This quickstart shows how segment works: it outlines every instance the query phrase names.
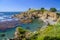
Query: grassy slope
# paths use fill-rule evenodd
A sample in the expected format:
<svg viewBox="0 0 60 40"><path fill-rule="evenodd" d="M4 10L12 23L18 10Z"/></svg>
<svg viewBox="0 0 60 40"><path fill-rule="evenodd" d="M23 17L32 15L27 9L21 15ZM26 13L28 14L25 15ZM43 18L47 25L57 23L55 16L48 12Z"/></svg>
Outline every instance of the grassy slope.
<svg viewBox="0 0 60 40"><path fill-rule="evenodd" d="M46 36L55 37L60 37L60 23L59 23L55 25L50 25L42 31L40 31L40 35L39 35L37 40L44 40L45 35Z"/></svg>

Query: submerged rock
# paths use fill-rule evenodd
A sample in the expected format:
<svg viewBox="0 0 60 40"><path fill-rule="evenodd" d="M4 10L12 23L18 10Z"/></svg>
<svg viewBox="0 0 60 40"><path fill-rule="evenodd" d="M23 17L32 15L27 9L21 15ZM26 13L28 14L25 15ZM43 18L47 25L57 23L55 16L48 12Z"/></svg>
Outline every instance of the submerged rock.
<svg viewBox="0 0 60 40"><path fill-rule="evenodd" d="M4 37L5 35L6 34L1 34L1 37Z"/></svg>
<svg viewBox="0 0 60 40"><path fill-rule="evenodd" d="M19 21L17 20L10 20L12 21L8 21L0 22L0 30L4 31L9 28L13 28L17 26L19 23Z"/></svg>

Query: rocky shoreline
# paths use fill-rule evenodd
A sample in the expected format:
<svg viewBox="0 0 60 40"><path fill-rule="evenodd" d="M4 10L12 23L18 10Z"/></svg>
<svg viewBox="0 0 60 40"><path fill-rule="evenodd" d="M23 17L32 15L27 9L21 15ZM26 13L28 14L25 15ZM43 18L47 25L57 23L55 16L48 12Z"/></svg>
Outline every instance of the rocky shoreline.
<svg viewBox="0 0 60 40"><path fill-rule="evenodd" d="M22 23L32 23L34 21L32 20L39 19L37 20L42 20L46 25L45 25L40 28L39 28L41 32L42 30L43 32L44 28L48 27L48 25L53 25L57 23L55 22L57 22L59 18L56 12L46 11L43 12L39 10L32 10L34 11L29 10L27 11L26 11L16 15L13 15L12 18L16 18L20 20L16 23L15 22L15 21L11 23L13 25L15 25L21 22ZM11 40L18 40L16 39L21 40L24 38L28 39L26 38L30 39L29 38L33 36L28 36L35 33L37 31L35 31L31 33L29 32L31 31L26 31L23 29L18 28L15 32L15 35L13 39L8 39ZM6 28L12 28L12 26L8 27ZM6 23L5 22L5 24L6 24ZM10 25L10 24L9 24L9 25Z"/></svg>
<svg viewBox="0 0 60 40"><path fill-rule="evenodd" d="M29 23L32 22L33 19L36 19L43 20L45 23L53 25L55 24L58 18L58 16L56 12L44 11L44 13L42 13L42 12L37 10L32 12L29 12L30 10L29 11L18 14L13 16L13 17L18 18L21 22L25 23Z"/></svg>
<svg viewBox="0 0 60 40"><path fill-rule="evenodd" d="M44 11L43 13L40 10L33 10L32 9L24 12L21 12L20 14L16 14L12 16L12 18L17 18L18 20L4 21L4 22L0 22L0 28L1 30L4 30L8 28L14 28L17 25L21 23L30 23L33 22L33 20L38 19L38 20L41 20L46 23L47 26L49 23L50 25L54 25L57 21L59 17L58 16L56 12ZM31 11L32 10L32 11Z"/></svg>
<svg viewBox="0 0 60 40"><path fill-rule="evenodd" d="M58 15L56 14L56 12L44 11L43 13L40 11L39 10L33 10L33 11L29 10L25 12L22 12L20 14L13 15L12 18L17 18L18 20L13 20L9 22L10 21L0 22L0 28L1 30L4 30L8 28L12 28L16 26L16 23L18 25L21 22L21 23L30 23L33 22L34 19L39 19L39 20L43 20L43 22L45 22L47 26L48 24L54 25L56 22L58 18ZM18 20L19 20L19 21ZM7 26L6 26L7 25Z"/></svg>

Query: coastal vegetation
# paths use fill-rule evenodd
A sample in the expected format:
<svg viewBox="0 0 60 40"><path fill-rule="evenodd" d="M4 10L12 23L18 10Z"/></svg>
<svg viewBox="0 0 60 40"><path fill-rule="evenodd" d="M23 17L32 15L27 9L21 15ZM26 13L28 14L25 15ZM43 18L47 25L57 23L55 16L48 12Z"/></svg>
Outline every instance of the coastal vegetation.
<svg viewBox="0 0 60 40"><path fill-rule="evenodd" d="M59 25L57 21L57 24L53 25L49 25L45 28L43 29L45 30L41 29L39 30L34 32L26 31L25 30L24 29L20 29L20 27L18 28L19 30L17 31L20 31L19 33L22 31L20 30L24 30L25 31L23 31L22 35L25 37L20 39L25 40L60 40L60 30L59 32L60 28L60 24L59 26L60 22L59 21ZM27 32L27 33L26 34L26 32ZM17 38L18 38L18 37L17 36ZM20 35L21 35L21 34L20 34Z"/></svg>
<svg viewBox="0 0 60 40"><path fill-rule="evenodd" d="M50 8L51 13L52 12L56 12L58 10L55 8Z"/></svg>

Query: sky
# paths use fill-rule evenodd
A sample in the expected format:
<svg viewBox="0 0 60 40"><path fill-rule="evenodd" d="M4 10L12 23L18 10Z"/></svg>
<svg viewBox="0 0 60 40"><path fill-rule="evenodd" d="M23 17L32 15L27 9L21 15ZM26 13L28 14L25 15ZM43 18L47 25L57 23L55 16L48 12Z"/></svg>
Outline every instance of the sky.
<svg viewBox="0 0 60 40"><path fill-rule="evenodd" d="M24 11L29 9L27 8L41 9L39 8L43 7L47 9L51 8L52 7L57 8L59 11L60 7L60 0L0 0L0 12L10 11L14 11L12 12L17 11Z"/></svg>

